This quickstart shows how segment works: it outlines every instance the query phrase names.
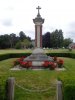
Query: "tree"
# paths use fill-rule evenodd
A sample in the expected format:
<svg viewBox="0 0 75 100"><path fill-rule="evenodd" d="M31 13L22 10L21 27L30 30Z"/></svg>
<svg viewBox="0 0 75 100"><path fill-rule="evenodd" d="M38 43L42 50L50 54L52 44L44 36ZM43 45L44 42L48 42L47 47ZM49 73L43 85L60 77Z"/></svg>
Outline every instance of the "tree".
<svg viewBox="0 0 75 100"><path fill-rule="evenodd" d="M0 47L1 49L10 48L10 44L9 40L10 38L8 34L4 34L6 35L1 35L0 38Z"/></svg>
<svg viewBox="0 0 75 100"><path fill-rule="evenodd" d="M42 41L43 45L42 43L43 47L44 47L48 48L46 47L50 48L50 32L45 33L42 37Z"/></svg>
<svg viewBox="0 0 75 100"><path fill-rule="evenodd" d="M29 40L28 39L24 39L26 40L23 40L22 45L23 48L29 48L31 44Z"/></svg>
<svg viewBox="0 0 75 100"><path fill-rule="evenodd" d="M51 42L51 47L56 48L58 47L58 30L57 29L51 33L51 40L50 38Z"/></svg>
<svg viewBox="0 0 75 100"><path fill-rule="evenodd" d="M58 48L63 47L63 34L62 30L57 30L57 29L51 33L50 36L50 42L51 48Z"/></svg>
<svg viewBox="0 0 75 100"><path fill-rule="evenodd" d="M64 38L63 45L66 49L67 48L71 42L72 44L73 42L74 41L70 38L66 38L65 40Z"/></svg>
<svg viewBox="0 0 75 100"><path fill-rule="evenodd" d="M16 43L15 48L18 49L22 49L20 48L25 49L23 48L28 48L32 47L32 46L31 42L27 39L26 39L22 41L20 39L20 41Z"/></svg>
<svg viewBox="0 0 75 100"><path fill-rule="evenodd" d="M59 49L61 47L63 47L63 43L64 37L63 39L63 34L62 30L59 30L58 33L58 45Z"/></svg>
<svg viewBox="0 0 75 100"><path fill-rule="evenodd" d="M31 40L31 39L28 35L28 37L26 37L30 42Z"/></svg>
<svg viewBox="0 0 75 100"><path fill-rule="evenodd" d="M15 48L17 49L21 49L21 41L20 41L16 43Z"/></svg>
<svg viewBox="0 0 75 100"><path fill-rule="evenodd" d="M12 33L8 36L10 36L9 42L10 41L11 48L14 48L15 44L16 44L17 40L16 34Z"/></svg>
<svg viewBox="0 0 75 100"><path fill-rule="evenodd" d="M20 36L20 40L22 41L27 38L26 37L26 36L24 32L22 31L20 31L19 36Z"/></svg>
<svg viewBox="0 0 75 100"><path fill-rule="evenodd" d="M6 34L4 35L0 35L0 47L1 49L10 48L15 48L16 47L21 48L20 45L21 47L23 43L21 43L25 41L23 40L27 39L30 43L31 41L31 39L28 35L27 37L23 31L22 30L19 34L19 36L16 36L16 34L12 33L10 35ZM31 44L30 47L32 47ZM19 42L19 43L18 44L18 42ZM28 43L28 42L27 41L27 43ZM25 44L24 43L24 45L25 45Z"/></svg>

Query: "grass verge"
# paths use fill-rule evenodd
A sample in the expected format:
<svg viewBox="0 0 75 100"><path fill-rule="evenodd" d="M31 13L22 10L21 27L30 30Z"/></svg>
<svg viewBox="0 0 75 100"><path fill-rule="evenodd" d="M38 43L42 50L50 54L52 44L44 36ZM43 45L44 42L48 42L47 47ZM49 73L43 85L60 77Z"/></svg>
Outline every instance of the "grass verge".
<svg viewBox="0 0 75 100"><path fill-rule="evenodd" d="M30 70L15 71L11 71L10 69L13 64L13 62L15 59L14 57L13 59L9 59L1 61L0 62L0 83L2 87L3 87L5 86L5 82L8 77L15 77L15 82L19 85L23 87L31 90L33 89L37 90L38 89L42 89L40 90L46 89L50 87L52 87L54 86L52 85L56 83L56 79L61 79L64 83L65 84L66 84L70 82L74 79L75 79L75 59L69 58L63 58L65 63L64 62L64 67L67 69L64 71L59 71L41 70L38 71ZM15 86L15 100L34 100L32 99L37 100L55 100L56 96L56 91L55 84L54 87L55 88L50 88L48 91L44 92L28 92L23 90L17 86ZM2 88L3 92L2 90L2 94L3 96L0 98L4 98L4 92L5 94L4 89L5 88ZM70 81L67 81L68 80Z"/></svg>

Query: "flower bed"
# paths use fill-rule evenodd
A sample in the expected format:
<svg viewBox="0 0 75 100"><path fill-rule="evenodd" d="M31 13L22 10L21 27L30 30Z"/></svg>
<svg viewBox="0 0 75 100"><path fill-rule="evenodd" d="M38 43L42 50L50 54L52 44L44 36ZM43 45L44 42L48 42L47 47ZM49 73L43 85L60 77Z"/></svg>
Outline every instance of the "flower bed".
<svg viewBox="0 0 75 100"><path fill-rule="evenodd" d="M61 68L63 67L64 61L62 59L58 59L56 56L51 58L53 58L53 61L44 61L42 65L41 64L41 68L45 68L46 69L47 68L51 70L54 70L56 67ZM20 58L15 61L14 62L14 66L19 65L24 68L29 69L30 68L34 68L33 63L32 65L32 61L25 61L23 60L27 57L24 57L24 56Z"/></svg>
<svg viewBox="0 0 75 100"><path fill-rule="evenodd" d="M57 62L59 68L63 67L64 61L61 59L60 58Z"/></svg>
<svg viewBox="0 0 75 100"><path fill-rule="evenodd" d="M48 61L44 61L44 65L43 63L44 68L48 68L52 70L56 68L57 67L55 63L53 62Z"/></svg>

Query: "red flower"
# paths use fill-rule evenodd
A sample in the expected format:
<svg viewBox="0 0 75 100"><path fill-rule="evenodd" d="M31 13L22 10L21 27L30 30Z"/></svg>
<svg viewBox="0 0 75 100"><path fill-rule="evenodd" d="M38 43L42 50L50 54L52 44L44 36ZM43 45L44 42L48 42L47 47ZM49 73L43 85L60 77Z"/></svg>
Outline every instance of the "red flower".
<svg viewBox="0 0 75 100"><path fill-rule="evenodd" d="M48 61L45 61L43 65L44 67L48 67L49 63Z"/></svg>
<svg viewBox="0 0 75 100"><path fill-rule="evenodd" d="M49 62L50 69L53 69L57 66L53 63L55 62Z"/></svg>
<svg viewBox="0 0 75 100"><path fill-rule="evenodd" d="M54 63L53 62L49 62L49 65L53 65Z"/></svg>
<svg viewBox="0 0 75 100"><path fill-rule="evenodd" d="M64 61L61 59L59 59L58 62L58 64L64 64Z"/></svg>
<svg viewBox="0 0 75 100"><path fill-rule="evenodd" d="M20 65L18 64L23 65L25 66L27 62L23 62L23 61L25 57L24 55L23 57L19 58L15 61L14 62L14 66L16 65Z"/></svg>
<svg viewBox="0 0 75 100"><path fill-rule="evenodd" d="M54 61L57 61L57 57L55 55L53 58Z"/></svg>
<svg viewBox="0 0 75 100"><path fill-rule="evenodd" d="M20 65L26 65L28 63L26 62L20 61Z"/></svg>
<svg viewBox="0 0 75 100"><path fill-rule="evenodd" d="M23 61L25 62L21 61L20 64L22 67L27 68L31 67L32 66L32 62L28 61L28 62Z"/></svg>
<svg viewBox="0 0 75 100"><path fill-rule="evenodd" d="M64 62L62 59L59 59L57 63L59 68L61 68L63 66Z"/></svg>
<svg viewBox="0 0 75 100"><path fill-rule="evenodd" d="M22 58L17 59L18 62L23 61L25 57L20 57Z"/></svg>
<svg viewBox="0 0 75 100"><path fill-rule="evenodd" d="M45 61L43 65L46 69L47 68L54 69L56 66L57 65L53 62Z"/></svg>
<svg viewBox="0 0 75 100"><path fill-rule="evenodd" d="M32 62L30 60L28 63L29 68L30 67L32 66Z"/></svg>

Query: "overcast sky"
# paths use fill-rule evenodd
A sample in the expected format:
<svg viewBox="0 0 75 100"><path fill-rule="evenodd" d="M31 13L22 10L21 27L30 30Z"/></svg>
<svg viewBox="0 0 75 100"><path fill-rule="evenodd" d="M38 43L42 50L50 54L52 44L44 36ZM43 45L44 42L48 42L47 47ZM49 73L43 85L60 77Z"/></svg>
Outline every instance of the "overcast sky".
<svg viewBox="0 0 75 100"><path fill-rule="evenodd" d="M45 21L43 25L43 34L48 31L51 32L55 30L56 29L62 29L63 33L65 38L70 38L74 40L75 43L75 40L75 11L75 0L0 0L0 35L5 34L7 34L14 33L18 35L18 34L20 31L24 31L26 35L31 37L33 40L35 36L35 33L34 24L32 19L36 17L37 13L36 7L39 5L42 9L40 11L41 16L45 19Z"/></svg>

